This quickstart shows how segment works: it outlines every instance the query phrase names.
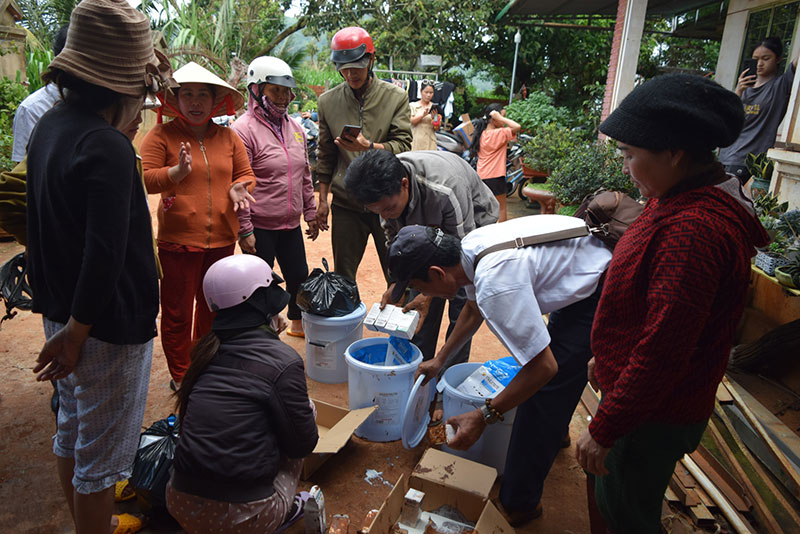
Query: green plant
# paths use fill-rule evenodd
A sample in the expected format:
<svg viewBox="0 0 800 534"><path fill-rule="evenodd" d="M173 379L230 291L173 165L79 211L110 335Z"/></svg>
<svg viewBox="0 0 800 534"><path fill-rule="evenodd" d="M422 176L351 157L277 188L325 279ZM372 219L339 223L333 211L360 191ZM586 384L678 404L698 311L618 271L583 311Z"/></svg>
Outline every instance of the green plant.
<svg viewBox="0 0 800 534"><path fill-rule="evenodd" d="M586 144L583 134L554 123L541 125L532 139L524 144L522 148L525 155L524 161L526 165L538 171L550 173L560 165L562 161L574 154L580 147Z"/></svg>
<svg viewBox="0 0 800 534"><path fill-rule="evenodd" d="M791 243L789 241L782 233L778 233L773 239L770 243L768 247L768 252L774 255L784 256L787 248Z"/></svg>
<svg viewBox="0 0 800 534"><path fill-rule="evenodd" d="M578 205L565 205L567 206L562 206L557 210L557 214L561 215L574 216L580 206Z"/></svg>
<svg viewBox="0 0 800 534"><path fill-rule="evenodd" d="M796 208L786 212L779 217L776 225L776 229L789 240L796 241L800 235L800 209Z"/></svg>
<svg viewBox="0 0 800 534"><path fill-rule="evenodd" d="M535 135L540 127L546 124L554 123L564 126L569 126L571 115L567 108L555 106L551 98L545 93L536 91L532 91L526 99L514 101L506 107L507 116L521 125L523 129L528 131Z"/></svg>
<svg viewBox="0 0 800 534"><path fill-rule="evenodd" d="M582 146L568 157L564 159L558 167L554 169L548 181L553 185L553 190L559 202L566 205L579 204L585 196L601 188L623 192L636 199L640 195L631 182L622 172L622 159L618 152L614 143L608 142L596 142Z"/></svg>
<svg viewBox="0 0 800 534"><path fill-rule="evenodd" d="M795 287L800 288L800 256L793 259L789 264L778 267L781 271L790 276Z"/></svg>
<svg viewBox="0 0 800 534"><path fill-rule="evenodd" d="M788 201L780 203L778 197L770 193L766 193L761 195L754 200L754 205L756 212L759 217L766 216L777 219L781 215L787 211L789 205Z"/></svg>
<svg viewBox="0 0 800 534"><path fill-rule="evenodd" d="M745 162L745 164L753 177L759 179L770 180L773 172L774 162L768 158L766 153L762 153L757 155L752 153L747 155Z"/></svg>
<svg viewBox="0 0 800 534"><path fill-rule="evenodd" d="M14 165L11 158L13 143L13 116L20 102L28 95L28 88L18 80L14 80L4 77L0 82L0 171L10 170ZM16 76L19 78L19 71Z"/></svg>

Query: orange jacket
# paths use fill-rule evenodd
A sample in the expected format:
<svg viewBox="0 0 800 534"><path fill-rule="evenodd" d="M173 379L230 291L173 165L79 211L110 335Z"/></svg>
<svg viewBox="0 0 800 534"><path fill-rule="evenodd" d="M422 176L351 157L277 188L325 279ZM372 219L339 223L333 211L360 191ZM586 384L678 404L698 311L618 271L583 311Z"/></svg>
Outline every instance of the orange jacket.
<svg viewBox="0 0 800 534"><path fill-rule="evenodd" d="M158 210L158 241L203 248L217 248L233 244L237 239L239 223L228 194L233 183L250 182L248 189L252 189L255 180L244 145L236 133L230 129L212 123L201 142L199 142L181 119L175 119L168 123L155 126L143 139L141 146L145 183L148 193L161 193L161 204ZM191 143L192 171L177 185L171 181L167 169L178 164L179 147L181 141Z"/></svg>

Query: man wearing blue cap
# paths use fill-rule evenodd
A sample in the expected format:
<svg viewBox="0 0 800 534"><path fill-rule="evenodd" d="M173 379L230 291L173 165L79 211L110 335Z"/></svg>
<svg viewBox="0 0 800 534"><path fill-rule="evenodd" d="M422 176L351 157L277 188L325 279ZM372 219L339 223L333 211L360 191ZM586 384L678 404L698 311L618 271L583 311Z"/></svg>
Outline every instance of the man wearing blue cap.
<svg viewBox="0 0 800 534"><path fill-rule="evenodd" d="M502 414L517 407L500 494L500 499L512 526L519 527L542 515L541 498L544 481L568 431L570 420L587 380L587 364L590 357L590 330L600 291L600 281L611 259L611 250L599 240L587 235L533 246L514 246L523 238L542 234L560 225L575 226L574 218L552 215L540 215L516 219L476 229L460 240L437 229L417 225L401 228L389 250L389 269L396 281L395 292L411 286L426 295L449 298L464 287L468 299L449 338L434 359L421 364L419 372L429 377L436 376L445 361L473 335L484 320L523 368L502 392L478 409L447 419L457 432L448 445L456 449L467 449L477 441L487 425L502 419ZM541 316L550 313L547 325Z"/></svg>

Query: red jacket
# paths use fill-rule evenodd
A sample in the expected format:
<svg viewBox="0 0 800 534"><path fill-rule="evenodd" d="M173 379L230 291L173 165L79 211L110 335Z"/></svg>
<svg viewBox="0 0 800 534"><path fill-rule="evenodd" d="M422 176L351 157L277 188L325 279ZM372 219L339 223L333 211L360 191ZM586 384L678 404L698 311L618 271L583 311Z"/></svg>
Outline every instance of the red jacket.
<svg viewBox="0 0 800 534"><path fill-rule="evenodd" d="M755 246L761 246L768 241L767 235L751 211L733 196L718 187L706 186L659 200L651 199L640 216L627 230L615 248L593 324L592 348L596 361L595 373L603 394L603 400L589 427L592 437L606 448L644 422L695 424L707 419L713 411L716 388L725 370L736 327L744 307Z"/></svg>
<svg viewBox="0 0 800 534"><path fill-rule="evenodd" d="M255 184L255 177L250 167L244 146L238 136L230 129L211 123L201 143L181 119L174 119L168 123L155 126L144 138L141 145L145 184L149 193L161 193L162 201L158 211L158 241L201 248L216 248L234 244L237 238L239 223L229 196L229 189L236 182ZM180 142L191 143L192 172L176 185L168 177L169 168L178 164Z"/></svg>

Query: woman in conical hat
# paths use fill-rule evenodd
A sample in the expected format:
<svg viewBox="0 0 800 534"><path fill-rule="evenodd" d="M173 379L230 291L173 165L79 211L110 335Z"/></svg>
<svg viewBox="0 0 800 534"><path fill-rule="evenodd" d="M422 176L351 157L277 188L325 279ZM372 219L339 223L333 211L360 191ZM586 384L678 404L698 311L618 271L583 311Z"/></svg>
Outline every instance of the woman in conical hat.
<svg viewBox="0 0 800 534"><path fill-rule="evenodd" d="M157 210L159 255L164 275L161 286L162 317L161 322L161 340L172 379L170 384L173 389L178 387L189 364L189 354L192 342L210 331L213 314L203 303L202 279L209 266L216 261L233 253L239 229L237 210L248 208L253 199L248 190L255 182L245 147L239 137L231 130L213 123L212 117L232 114L243 105L244 97L223 80L193 61L174 72L175 81L181 86L175 91L162 93L158 97L165 103L159 110L159 119L163 115L174 117L170 122L156 125L143 140L141 148L145 182L149 193L161 193L161 202Z"/></svg>

